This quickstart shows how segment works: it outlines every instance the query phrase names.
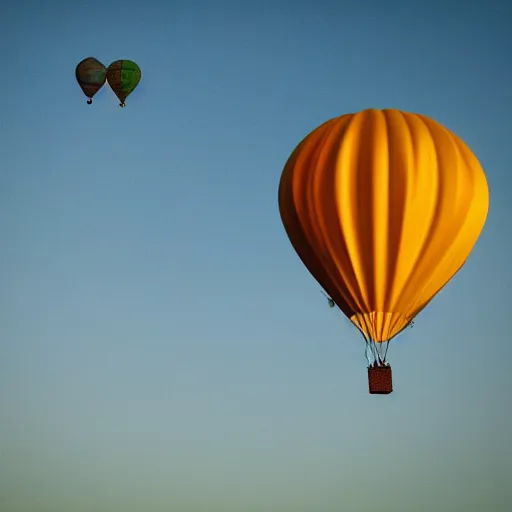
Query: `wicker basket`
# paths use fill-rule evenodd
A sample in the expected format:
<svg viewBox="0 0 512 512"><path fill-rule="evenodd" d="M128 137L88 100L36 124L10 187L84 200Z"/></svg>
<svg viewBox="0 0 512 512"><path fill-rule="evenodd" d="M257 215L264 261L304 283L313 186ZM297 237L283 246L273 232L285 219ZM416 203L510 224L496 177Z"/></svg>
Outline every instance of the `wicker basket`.
<svg viewBox="0 0 512 512"><path fill-rule="evenodd" d="M385 366L381 367L368 367L369 394L388 394L393 391L392 384L392 375L391 366Z"/></svg>

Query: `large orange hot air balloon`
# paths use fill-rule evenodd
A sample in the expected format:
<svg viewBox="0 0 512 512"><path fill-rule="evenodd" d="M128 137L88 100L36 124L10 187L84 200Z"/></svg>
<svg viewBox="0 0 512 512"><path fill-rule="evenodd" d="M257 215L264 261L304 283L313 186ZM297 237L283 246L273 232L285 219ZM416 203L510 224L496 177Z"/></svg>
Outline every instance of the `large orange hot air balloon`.
<svg viewBox="0 0 512 512"><path fill-rule="evenodd" d="M389 383L370 381L370 392L391 392L391 368L385 364L384 346L411 323L414 318L448 282L466 261L484 226L489 206L489 191L484 173L476 157L462 140L435 121L425 116L388 109L382 110L370 109L329 120L314 130L297 146L284 167L279 188L279 205L281 217L289 239L304 264L341 310L363 334L380 366L374 370L389 372Z"/></svg>

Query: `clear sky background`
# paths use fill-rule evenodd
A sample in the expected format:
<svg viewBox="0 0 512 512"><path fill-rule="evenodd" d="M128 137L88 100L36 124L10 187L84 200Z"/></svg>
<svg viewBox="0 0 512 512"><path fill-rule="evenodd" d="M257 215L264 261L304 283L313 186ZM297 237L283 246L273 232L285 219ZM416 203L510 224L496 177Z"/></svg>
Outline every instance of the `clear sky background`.
<svg viewBox="0 0 512 512"><path fill-rule="evenodd" d="M508 511L512 468L509 330L512 238L512 71L512 2L504 1L243 2L4 2L0 8L2 75L0 103L0 509L4 512L297 512L432 511L503 512ZM298 141L328 118L370 107L399 109L429 115L459 135L473 150L484 167L492 196L487 225L465 267L390 347L395 392L388 396L369 396L364 346L360 334L338 310L332 311L288 242L278 214L277 189L283 165ZM76 63L91 55L106 64L123 57L136 61L142 69L143 79L123 110L107 86L88 105L73 76Z"/></svg>

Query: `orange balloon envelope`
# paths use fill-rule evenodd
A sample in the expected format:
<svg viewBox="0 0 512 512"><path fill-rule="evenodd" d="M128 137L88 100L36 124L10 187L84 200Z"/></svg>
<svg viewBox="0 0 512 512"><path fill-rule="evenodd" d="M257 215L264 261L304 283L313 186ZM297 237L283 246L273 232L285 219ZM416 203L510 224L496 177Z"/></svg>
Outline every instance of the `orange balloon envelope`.
<svg viewBox="0 0 512 512"><path fill-rule="evenodd" d="M376 343L387 342L408 326L412 320L448 282L466 261L484 226L489 206L489 191L484 173L476 157L462 140L435 121L425 116L391 109L370 109L329 120L307 135L290 156L283 170L279 188L279 205L281 218L292 245L307 268L343 312L358 328L367 340Z"/></svg>

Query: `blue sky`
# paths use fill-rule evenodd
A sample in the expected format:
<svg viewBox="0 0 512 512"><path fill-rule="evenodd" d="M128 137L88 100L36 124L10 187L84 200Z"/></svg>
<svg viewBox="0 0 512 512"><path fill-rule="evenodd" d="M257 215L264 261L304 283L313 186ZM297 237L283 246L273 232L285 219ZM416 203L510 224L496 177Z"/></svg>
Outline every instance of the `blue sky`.
<svg viewBox="0 0 512 512"><path fill-rule="evenodd" d="M512 197L512 98L510 61L512 6L509 2L415 2L394 0L349 2L176 3L172 2L7 2L0 10L0 42L4 50L0 129L0 508L6 512L172 511L325 512L380 510L505 511L512 455L508 366ZM394 394L385 397L368 395L363 340L347 319L330 308L288 242L278 214L277 189L283 165L298 141L328 118L370 107L399 109L429 115L459 135L475 152L486 172L492 198L486 227L465 267L388 351L394 374ZM106 86L89 107L73 76L76 64L89 55L107 64L122 57L138 62L143 78L124 110Z"/></svg>

